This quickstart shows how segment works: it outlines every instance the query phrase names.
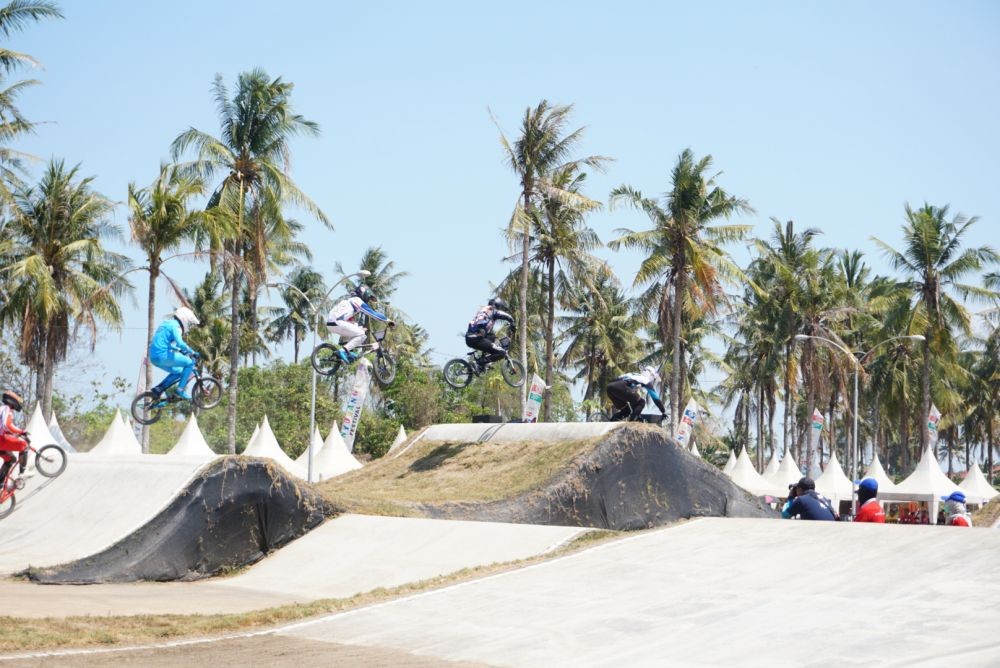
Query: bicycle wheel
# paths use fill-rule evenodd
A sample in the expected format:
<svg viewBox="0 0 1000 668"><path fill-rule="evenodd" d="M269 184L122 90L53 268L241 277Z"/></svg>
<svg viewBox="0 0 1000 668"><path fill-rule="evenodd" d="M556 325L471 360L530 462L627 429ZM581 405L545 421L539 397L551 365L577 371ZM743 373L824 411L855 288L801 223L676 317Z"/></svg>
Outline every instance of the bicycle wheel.
<svg viewBox="0 0 1000 668"><path fill-rule="evenodd" d="M333 376L338 370L342 362L338 354L338 349L333 345L328 343L324 343L317 346L313 351L311 355L311 363L316 372L320 375L327 376Z"/></svg>
<svg viewBox="0 0 1000 668"><path fill-rule="evenodd" d="M373 372L377 380L384 386L391 384L395 378L396 374L396 363L393 357L387 352L379 350L376 355L373 367Z"/></svg>
<svg viewBox="0 0 1000 668"><path fill-rule="evenodd" d="M53 478L61 474L65 469L67 465L67 455L61 447L51 444L43 447L38 450L36 455L35 464L36 469L43 477Z"/></svg>
<svg viewBox="0 0 1000 668"><path fill-rule="evenodd" d="M525 382L525 369L519 361L508 358L501 362L501 373L506 383L512 387L520 387Z"/></svg>
<svg viewBox="0 0 1000 668"><path fill-rule="evenodd" d="M221 402L222 396L222 387L219 381L211 377L203 376L195 382L192 391L192 401L194 405L201 409L210 409L215 407Z"/></svg>
<svg viewBox="0 0 1000 668"><path fill-rule="evenodd" d="M160 419L162 410L165 404L151 392L146 392L137 396L133 401L131 407L131 413L134 421L142 425L150 425L156 422Z"/></svg>
<svg viewBox="0 0 1000 668"><path fill-rule="evenodd" d="M610 417L607 413L602 410L591 412L587 422L606 422L610 421Z"/></svg>
<svg viewBox="0 0 1000 668"><path fill-rule="evenodd" d="M0 519L6 517L12 513L16 504L16 500L12 491L6 498L0 497L4 499L0 503Z"/></svg>
<svg viewBox="0 0 1000 668"><path fill-rule="evenodd" d="M451 360L446 363L443 369L443 374L445 382L450 386L456 389L463 389L469 385L473 376L473 372L472 368L468 362L462 359L457 358Z"/></svg>

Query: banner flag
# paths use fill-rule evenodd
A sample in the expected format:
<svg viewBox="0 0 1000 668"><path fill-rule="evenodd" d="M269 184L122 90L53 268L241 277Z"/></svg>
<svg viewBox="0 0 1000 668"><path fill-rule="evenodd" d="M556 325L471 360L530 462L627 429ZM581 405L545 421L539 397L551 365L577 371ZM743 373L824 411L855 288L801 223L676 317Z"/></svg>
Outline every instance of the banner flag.
<svg viewBox="0 0 1000 668"><path fill-rule="evenodd" d="M694 423L696 421L699 407L696 401L692 397L687 404L675 428L675 439L680 445L687 446L689 445Z"/></svg>
<svg viewBox="0 0 1000 668"><path fill-rule="evenodd" d="M532 374L532 381L528 391L522 422L529 423L537 422L540 411L545 385L543 380L536 374Z"/></svg>
<svg viewBox="0 0 1000 668"><path fill-rule="evenodd" d="M349 452L353 452L354 441L363 406L368 395L371 378L371 362L366 358L362 358L358 363L353 387L347 403L342 422L341 434Z"/></svg>
<svg viewBox="0 0 1000 668"><path fill-rule="evenodd" d="M930 438L931 444L936 444L938 439L938 425L941 418L941 414L935 405L932 404L927 421L927 428Z"/></svg>
<svg viewBox="0 0 1000 668"><path fill-rule="evenodd" d="M825 423L825 419L823 415L818 409L814 409L811 422L810 444L807 456L806 468L809 476L815 478L819 476L821 472L821 462L817 461L813 461L813 454L818 451L820 437Z"/></svg>

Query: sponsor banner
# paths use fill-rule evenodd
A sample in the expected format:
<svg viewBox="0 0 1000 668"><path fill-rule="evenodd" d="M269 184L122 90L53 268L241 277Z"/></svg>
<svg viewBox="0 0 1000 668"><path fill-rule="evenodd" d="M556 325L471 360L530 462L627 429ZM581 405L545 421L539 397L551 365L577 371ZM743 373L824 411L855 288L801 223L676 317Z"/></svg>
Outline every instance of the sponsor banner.
<svg viewBox="0 0 1000 668"><path fill-rule="evenodd" d="M816 478L821 474L821 462L817 461L813 461L813 454L818 452L819 441L825 423L825 419L823 415L818 409L814 409L814 413L812 414L810 436L810 445L807 457L807 469L809 477Z"/></svg>
<svg viewBox="0 0 1000 668"><path fill-rule="evenodd" d="M524 412L522 418L522 422L529 423L537 422L542 402L545 385L543 380L536 374L532 374L532 381L528 391Z"/></svg>
<svg viewBox="0 0 1000 668"><path fill-rule="evenodd" d="M353 446L363 406L368 396L371 378L371 362L366 358L362 358L357 365L354 384L346 406L342 421L341 435L347 447L348 451L353 452Z"/></svg>
<svg viewBox="0 0 1000 668"><path fill-rule="evenodd" d="M927 420L927 429L930 437L930 441L932 444L936 444L938 439L938 426L941 418L941 414L934 404L932 404Z"/></svg>
<svg viewBox="0 0 1000 668"><path fill-rule="evenodd" d="M677 424L674 432L676 441L680 444L685 446L689 445L694 424L697 418L699 406L692 397L687 404Z"/></svg>

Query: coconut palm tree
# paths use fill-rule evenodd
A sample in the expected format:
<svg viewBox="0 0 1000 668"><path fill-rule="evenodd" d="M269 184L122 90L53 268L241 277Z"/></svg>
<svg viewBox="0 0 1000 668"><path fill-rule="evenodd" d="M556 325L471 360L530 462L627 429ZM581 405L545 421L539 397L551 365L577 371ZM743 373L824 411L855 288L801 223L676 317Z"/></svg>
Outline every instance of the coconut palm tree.
<svg viewBox="0 0 1000 668"><path fill-rule="evenodd" d="M654 284L659 295L658 320L662 344L672 343L670 415L671 430L684 406L681 392L683 323L701 315L713 315L724 300L723 283L743 275L723 248L724 244L743 239L752 227L747 225L715 225L717 221L753 211L747 201L731 195L716 184L716 175L709 175L712 165L711 155L697 161L691 149L684 149L672 171L671 188L658 203L627 184L614 189L611 194L611 205L626 203L644 212L654 225L651 229L642 231L618 230L620 237L608 244L612 249L625 248L638 250L646 254L633 282L637 286Z"/></svg>
<svg viewBox="0 0 1000 668"><path fill-rule="evenodd" d="M560 340L565 344L560 360L561 367L577 369L572 380L584 380L584 412L587 420L598 405L602 390L614 377L631 371L634 364L648 353L647 347L638 334L643 328L643 317L633 301L629 299L612 273L606 271L596 274L593 290L580 283L572 292L576 296L566 301L566 314L558 317L561 328Z"/></svg>
<svg viewBox="0 0 1000 668"><path fill-rule="evenodd" d="M544 274L544 287L546 295L544 316L545 370L544 382L547 388L552 387L555 370L555 313L557 297L564 304L575 297L579 290L593 291L597 273L610 270L590 253L602 244L596 233L584 223L585 212L576 207L567 205L558 197L545 196L538 208L534 210L529 262L540 266ZM552 179L553 186L563 191L579 194L586 177L577 164L572 164L556 172ZM542 420L550 420L550 390L546 388ZM523 229L509 230L512 245L522 245Z"/></svg>
<svg viewBox="0 0 1000 668"><path fill-rule="evenodd" d="M21 184L20 176L24 154L7 146L11 141L34 130L35 124L23 115L17 105L17 98L27 88L40 83L33 79L16 81L8 84L7 78L22 65L38 66L37 61L29 55L0 46L0 124L0 200L9 204L12 200L11 189ZM62 14L55 3L36 0L12 0L0 8L0 36L8 40L13 33L23 30L31 23L48 18L62 18Z"/></svg>
<svg viewBox="0 0 1000 668"><path fill-rule="evenodd" d="M285 308L277 311L268 326L268 335L271 340L277 342L291 338L294 346L294 363L298 364L300 346L308 331L316 326L316 316L313 312L310 303L320 309L320 303L326 292L325 282L321 274L310 267L300 266L287 276L287 282L291 287L285 286L281 293Z"/></svg>
<svg viewBox="0 0 1000 668"><path fill-rule="evenodd" d="M158 177L149 187L140 189L133 183L129 183L127 203L132 240L144 251L147 263L145 269L149 275L147 314L147 350L153 337L157 281L162 271L162 265L173 257L164 254L176 252L183 242L193 240L205 220L202 212L189 209L188 204L192 198L204 194L204 184L198 177L183 174L175 167L162 165ZM145 367L146 387L152 387L152 366L147 363ZM148 450L148 426L144 426L142 432L142 443L144 451Z"/></svg>
<svg viewBox="0 0 1000 668"><path fill-rule="evenodd" d="M175 161L189 151L195 152L195 158L181 166L210 182L218 174L223 175L211 198L209 207L217 209L230 223L228 234L216 236L212 241L217 250L226 252L226 275L230 284L230 308L231 326L227 449L235 454L237 375L239 360L239 333L240 285L255 278L247 269L245 250L258 248L267 225L262 221L269 208L263 205L268 198L279 203L291 203L310 213L326 225L330 222L316 204L301 191L289 175L291 138L298 135L316 136L319 132L318 124L292 112L290 96L294 85L279 78L271 80L261 68L239 74L235 93L231 98L220 74L215 77L213 96L219 111L221 129L219 137L191 128L179 135L171 146ZM258 270L264 265L266 253L253 253L250 265Z"/></svg>
<svg viewBox="0 0 1000 668"><path fill-rule="evenodd" d="M92 189L93 178L79 178L79 165L68 169L62 160L53 160L48 165L37 186L17 188L5 232L8 242L0 264L0 275L8 297L0 307L0 322L20 328L20 353L24 362L32 367L36 376L36 394L47 420L50 416L55 367L66 357L69 346L76 341L75 332L80 326L90 334L91 345L95 344L98 319L113 326L122 322L118 298L132 287L121 276L128 267L128 258L106 249L103 241L121 237L120 230L110 222L113 203Z"/></svg>
<svg viewBox="0 0 1000 668"><path fill-rule="evenodd" d="M962 298L997 299L1000 295L991 289L961 282L964 278L977 273L986 266L1000 263L1000 255L990 247L962 248L963 237L978 218L968 218L959 214L948 220L948 206L938 207L927 204L918 209L912 209L908 203L905 207L906 221L902 228L904 245L901 251L874 237L873 241L880 247L895 269L907 275L899 284L910 295L911 332L925 335L921 381L921 419L926 419L931 407L931 350L945 350L956 330L967 336L971 333L969 312L948 291L953 291ZM920 435L921 452L926 449L928 434L925 426Z"/></svg>
<svg viewBox="0 0 1000 668"><path fill-rule="evenodd" d="M522 120L520 135L512 144L500 130L500 138L506 160L520 181L520 192L508 225L508 238L512 238L510 232L521 230L521 270L519 290L518 337L520 341L521 363L528 369L528 300L530 249L534 212L544 198L553 198L561 201L563 205L584 211L596 208L598 203L582 195L558 187L553 180L554 176L572 167L585 165L595 169L602 169L608 158L596 155L572 160L572 156L583 136L584 128L567 131L572 106L551 105L547 100L543 100L535 107L526 109ZM522 410L529 383L525 383L521 391Z"/></svg>

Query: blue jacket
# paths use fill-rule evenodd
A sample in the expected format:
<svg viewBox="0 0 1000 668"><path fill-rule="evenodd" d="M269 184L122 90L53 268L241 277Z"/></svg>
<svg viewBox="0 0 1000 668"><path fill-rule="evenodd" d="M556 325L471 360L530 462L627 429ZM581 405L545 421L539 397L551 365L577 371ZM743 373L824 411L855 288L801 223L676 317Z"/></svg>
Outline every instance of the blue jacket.
<svg viewBox="0 0 1000 668"><path fill-rule="evenodd" d="M176 318L170 317L159 326L153 335L148 352L150 360L165 358L172 350L178 350L183 353L190 354L194 352L186 343L183 338L183 329Z"/></svg>
<svg viewBox="0 0 1000 668"><path fill-rule="evenodd" d="M818 520L835 521L837 518L828 499L811 490L798 496L785 506L782 511L782 518L789 519L798 515L804 520Z"/></svg>

